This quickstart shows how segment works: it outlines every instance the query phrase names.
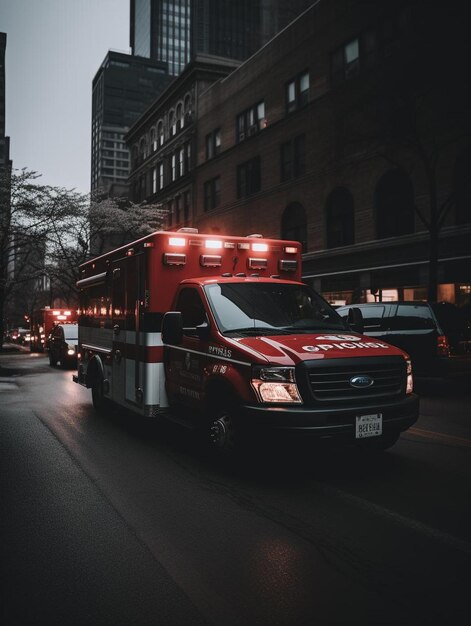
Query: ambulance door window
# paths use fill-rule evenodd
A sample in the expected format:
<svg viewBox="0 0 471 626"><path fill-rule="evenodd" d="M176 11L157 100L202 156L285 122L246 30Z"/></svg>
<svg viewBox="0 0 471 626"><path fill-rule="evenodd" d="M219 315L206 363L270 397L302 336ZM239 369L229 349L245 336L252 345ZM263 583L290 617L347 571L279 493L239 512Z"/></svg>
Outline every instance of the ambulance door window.
<svg viewBox="0 0 471 626"><path fill-rule="evenodd" d="M185 334L194 335L196 327L206 322L207 322L207 316L200 296L198 292L195 288L183 288L178 297L176 306L176 310L182 312L182 321Z"/></svg>

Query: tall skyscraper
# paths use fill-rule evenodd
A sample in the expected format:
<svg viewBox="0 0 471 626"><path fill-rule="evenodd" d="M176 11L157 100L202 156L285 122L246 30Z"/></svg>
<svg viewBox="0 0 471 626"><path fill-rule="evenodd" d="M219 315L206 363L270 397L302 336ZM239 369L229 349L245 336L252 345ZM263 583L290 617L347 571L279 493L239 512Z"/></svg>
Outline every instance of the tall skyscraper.
<svg viewBox="0 0 471 626"><path fill-rule="evenodd" d="M11 165L9 153L9 137L5 137L5 58L7 38L6 33L0 33L0 176L2 176L11 169Z"/></svg>
<svg viewBox="0 0 471 626"><path fill-rule="evenodd" d="M124 191L130 168L129 152L122 138L136 120L172 79L167 72L166 64L145 58L112 51L109 51L104 60L93 81L92 94L92 143L91 166L91 190L109 194L113 185L115 186L112 195L120 195L119 191Z"/></svg>
<svg viewBox="0 0 471 626"><path fill-rule="evenodd" d="M162 61L167 62L170 74L178 75L189 62L199 53L236 59L245 60L311 4L313 0L290 0L289 5L281 0L198 0L131 0L130 43L133 54Z"/></svg>

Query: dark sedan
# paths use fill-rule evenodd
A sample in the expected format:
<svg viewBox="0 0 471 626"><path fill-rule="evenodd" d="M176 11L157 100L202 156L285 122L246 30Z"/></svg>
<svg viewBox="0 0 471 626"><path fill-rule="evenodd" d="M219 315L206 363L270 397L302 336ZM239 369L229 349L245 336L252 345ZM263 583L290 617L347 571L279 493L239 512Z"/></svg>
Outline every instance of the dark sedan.
<svg viewBox="0 0 471 626"><path fill-rule="evenodd" d="M471 376L471 324L461 309L450 303L407 302L384 302L357 304L339 307L336 311L343 319L347 319L348 311L354 307L359 308L363 316L365 334L385 341L402 349L410 355L415 375L419 376L441 378L464 375Z"/></svg>

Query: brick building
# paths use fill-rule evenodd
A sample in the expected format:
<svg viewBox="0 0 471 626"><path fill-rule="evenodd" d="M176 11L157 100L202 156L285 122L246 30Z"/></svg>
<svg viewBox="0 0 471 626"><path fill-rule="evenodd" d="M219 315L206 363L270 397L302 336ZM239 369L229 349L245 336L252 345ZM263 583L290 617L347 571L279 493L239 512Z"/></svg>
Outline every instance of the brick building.
<svg viewBox="0 0 471 626"><path fill-rule="evenodd" d="M168 226L189 226L194 218L193 212L196 153L196 124L200 94L216 81L229 74L239 63L230 59L198 55L185 69L180 76L171 83L164 92L148 109L134 125L125 137L131 152L131 174L129 179L131 199L136 202L148 201L162 206L168 210Z"/></svg>
<svg viewBox="0 0 471 626"><path fill-rule="evenodd" d="M195 225L200 231L239 234L258 232L271 237L298 238L304 245L304 279L334 302L357 301L374 298L427 298L427 288L437 280L438 298L469 304L471 286L471 137L469 110L471 100L465 60L470 57L462 7L452 2L445 13L440 3L422 3L411 0L369 3L359 0L318 1L248 60L208 87L195 92L194 108L192 169L185 181L190 206L184 212L173 209L169 226ZM136 125L128 136L135 142L146 127Z"/></svg>

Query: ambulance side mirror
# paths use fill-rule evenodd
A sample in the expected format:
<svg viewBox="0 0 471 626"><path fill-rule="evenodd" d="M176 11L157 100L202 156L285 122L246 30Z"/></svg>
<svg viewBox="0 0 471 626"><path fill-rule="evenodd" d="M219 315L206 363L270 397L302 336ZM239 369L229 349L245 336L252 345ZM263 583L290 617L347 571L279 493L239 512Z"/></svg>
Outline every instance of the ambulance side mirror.
<svg viewBox="0 0 471 626"><path fill-rule="evenodd" d="M358 332L359 334L363 334L364 330L364 322L362 313L360 308L356 307L353 307L348 310L347 322L352 331Z"/></svg>
<svg viewBox="0 0 471 626"><path fill-rule="evenodd" d="M164 344L178 345L182 343L183 335L183 331L182 316L181 312L173 311L164 314L162 325L162 340Z"/></svg>

